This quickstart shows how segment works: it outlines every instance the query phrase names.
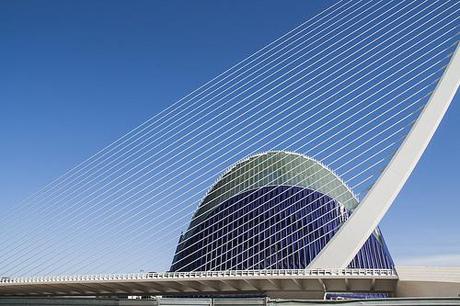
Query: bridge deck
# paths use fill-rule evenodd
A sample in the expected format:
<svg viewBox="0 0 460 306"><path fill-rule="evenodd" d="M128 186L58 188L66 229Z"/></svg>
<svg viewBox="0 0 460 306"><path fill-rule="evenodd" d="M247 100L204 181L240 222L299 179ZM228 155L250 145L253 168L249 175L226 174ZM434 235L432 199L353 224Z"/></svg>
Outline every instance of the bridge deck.
<svg viewBox="0 0 460 306"><path fill-rule="evenodd" d="M49 295L99 295L181 295L249 293L259 293L277 297L290 297L321 298L326 291L388 292L394 292L398 277L394 270L380 269L318 269L314 270L271 270L235 271L183 272L146 273L99 275L42 277L7 279L0 282L0 295L34 295L38 296Z"/></svg>

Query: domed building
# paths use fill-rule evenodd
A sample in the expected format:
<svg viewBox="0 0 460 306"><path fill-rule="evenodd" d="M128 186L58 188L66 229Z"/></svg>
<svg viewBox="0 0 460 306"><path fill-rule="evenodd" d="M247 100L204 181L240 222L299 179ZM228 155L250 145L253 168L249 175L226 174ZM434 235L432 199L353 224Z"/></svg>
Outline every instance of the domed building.
<svg viewBox="0 0 460 306"><path fill-rule="evenodd" d="M316 160L300 154L281 151L274 151L252 156L237 163L224 173L208 192L196 211L187 231L181 236L170 271L201 271L283 269L305 269L348 218L359 202L357 198L346 184L331 170ZM379 229L376 229L349 265L352 268L393 268L394 265Z"/></svg>

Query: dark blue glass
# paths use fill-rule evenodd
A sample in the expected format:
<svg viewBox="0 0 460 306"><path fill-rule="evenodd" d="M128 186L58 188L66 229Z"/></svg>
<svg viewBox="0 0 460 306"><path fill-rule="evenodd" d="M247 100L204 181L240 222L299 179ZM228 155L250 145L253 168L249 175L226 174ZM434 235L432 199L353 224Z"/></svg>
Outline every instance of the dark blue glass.
<svg viewBox="0 0 460 306"><path fill-rule="evenodd" d="M171 271L198 271L264 269L304 269L329 241L348 217L349 213L344 207L328 196L306 188L289 186L271 186L241 193L229 199L216 207L199 226L195 228L177 248ZM393 268L393 262L382 237L373 233L349 265L352 268Z"/></svg>

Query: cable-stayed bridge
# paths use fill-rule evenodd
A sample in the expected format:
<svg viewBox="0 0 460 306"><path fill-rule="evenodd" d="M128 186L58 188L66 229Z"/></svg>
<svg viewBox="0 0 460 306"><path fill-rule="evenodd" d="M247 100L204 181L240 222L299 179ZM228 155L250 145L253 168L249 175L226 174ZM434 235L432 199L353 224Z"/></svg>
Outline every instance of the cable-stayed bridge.
<svg viewBox="0 0 460 306"><path fill-rule="evenodd" d="M428 144L458 88L460 77L460 55L458 40L460 2L451 0L339 1L203 85L67 172L5 213L1 217L0 294L48 294L75 295L246 292L286 291L291 286L302 292L349 291L395 293L399 277L378 225L404 184ZM458 285L460 273L454 271L450 282ZM423 282L444 271L424 274Z"/></svg>

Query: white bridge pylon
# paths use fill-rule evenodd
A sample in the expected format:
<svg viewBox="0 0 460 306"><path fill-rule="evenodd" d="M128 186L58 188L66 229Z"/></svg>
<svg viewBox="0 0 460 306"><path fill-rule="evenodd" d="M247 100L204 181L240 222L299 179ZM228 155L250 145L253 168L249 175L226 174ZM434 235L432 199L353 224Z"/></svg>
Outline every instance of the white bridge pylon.
<svg viewBox="0 0 460 306"><path fill-rule="evenodd" d="M434 134L449 106L460 84L460 43L453 54L451 59L428 102L402 144L376 182L349 218L328 243L309 265L309 269L326 268L346 268L351 261L378 225L409 177Z"/></svg>

